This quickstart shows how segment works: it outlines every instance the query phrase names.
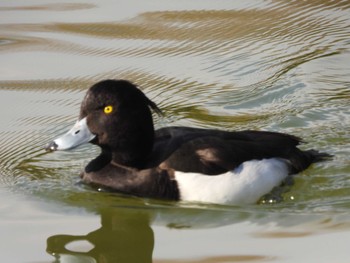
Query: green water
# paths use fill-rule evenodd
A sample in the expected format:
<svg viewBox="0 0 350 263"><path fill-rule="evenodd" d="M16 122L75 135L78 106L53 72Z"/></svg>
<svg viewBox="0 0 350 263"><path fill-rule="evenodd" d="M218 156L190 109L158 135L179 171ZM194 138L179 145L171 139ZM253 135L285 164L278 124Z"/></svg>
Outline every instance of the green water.
<svg viewBox="0 0 350 263"><path fill-rule="evenodd" d="M0 239L0 257L3 262L213 262L349 262L348 246L350 239L350 44L350 1L344 1L169 1L90 1L66 3L44 1L3 1L0 5ZM76 121L81 100L89 86L104 78L125 78L137 83L148 96L158 104L165 114L164 118L154 116L157 128L174 125L235 130L251 129L285 132L304 138L303 149L313 148L333 154L333 160L317 164L295 177L295 185L283 195L284 201L274 205L226 206L191 203L178 203L149 200L97 191L80 183L78 175L88 161L99 153L99 149L89 144L69 152L44 153L43 147L52 139L63 133Z"/></svg>

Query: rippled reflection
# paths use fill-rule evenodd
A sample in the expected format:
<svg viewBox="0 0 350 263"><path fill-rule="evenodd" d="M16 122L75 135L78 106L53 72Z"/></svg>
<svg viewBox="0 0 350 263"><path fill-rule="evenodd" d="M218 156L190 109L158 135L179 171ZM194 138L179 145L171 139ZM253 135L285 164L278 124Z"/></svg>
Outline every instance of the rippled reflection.
<svg viewBox="0 0 350 263"><path fill-rule="evenodd" d="M51 254L56 258L57 262L66 262L66 258L73 262L74 258L79 261L84 260L87 262L103 262L107 263L118 262L152 262L152 256L154 244L154 237L153 232L149 224L149 219L147 214L140 212L119 211L115 213L108 212L102 214L101 221L101 228L93 231L85 235L80 236L66 235L62 234L49 237L47 241L47 252ZM77 241L87 241L93 248L88 247L88 251L75 251L66 247Z"/></svg>
<svg viewBox="0 0 350 263"><path fill-rule="evenodd" d="M119 208L116 201L114 206L107 206L97 209L101 224L99 228L85 234L75 235L60 233L48 237L46 251L54 257L57 262L106 262L200 262L236 262L247 261L257 262L269 260L281 261L281 256L265 252L260 254L256 248L252 247L249 253L236 253L241 250L245 251L246 244L232 235L236 232L223 233L225 240L235 248L221 256L202 256L197 259L185 260L165 260L155 256L155 248L159 247L156 224L166 224L172 231L185 232L190 230L197 231L201 228L212 228L249 221L263 225L262 229L250 233L256 241L265 240L297 239L301 241L305 238L317 238L318 228L334 231L341 231L349 228L349 223L343 222L333 222L328 217L298 215L288 213L276 215L270 214L265 210L259 208L259 211L239 209L235 211L219 206L208 207L195 205L185 207L171 206L165 203L153 203L151 208L143 205L137 200L124 200L124 204ZM183 241L188 251L197 246L184 236ZM272 221L280 226L273 230L265 225ZM293 228L293 225L306 224L312 222L312 227L306 225L301 228ZM171 250L177 251L179 244L173 244ZM211 251L202 250L203 255L207 255ZM217 245L218 240L213 240L213 246ZM212 237L208 236L207 241ZM274 221L279 217L279 221Z"/></svg>

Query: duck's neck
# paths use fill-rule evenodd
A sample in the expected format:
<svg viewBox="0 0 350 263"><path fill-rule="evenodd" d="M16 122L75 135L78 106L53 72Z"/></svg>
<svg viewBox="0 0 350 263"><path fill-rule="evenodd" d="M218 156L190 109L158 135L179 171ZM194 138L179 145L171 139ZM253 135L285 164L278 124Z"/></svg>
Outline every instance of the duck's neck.
<svg viewBox="0 0 350 263"><path fill-rule="evenodd" d="M148 159L150 154L151 154L154 142L154 129L152 117L151 113L147 107L147 110L149 114L145 115L143 119L140 120L137 115L130 114L130 118L134 118L139 120L137 122L126 122L118 126L118 130L110 140L109 147L112 153L112 160L116 163L121 165L140 169L144 168L146 164L146 160Z"/></svg>
<svg viewBox="0 0 350 263"><path fill-rule="evenodd" d="M154 137L153 132L147 136L145 133L143 136L133 138L116 148L112 149L112 158L111 156L112 161L121 165L135 168L140 169L144 168L146 165L146 160L148 159L153 147Z"/></svg>
<svg viewBox="0 0 350 263"><path fill-rule="evenodd" d="M95 171L100 170L112 161L120 165L140 169L145 168L148 160L153 148L154 140L154 128L151 113L147 107L147 109L149 114L142 119L135 122L128 122L120 123L117 128L110 128L114 130L109 131L110 136L108 142L103 144L103 140L97 140L97 144L100 146L102 151L100 155L89 163L86 170ZM136 117L130 114L130 118Z"/></svg>
<svg viewBox="0 0 350 263"><path fill-rule="evenodd" d="M105 149L102 149L101 154L97 157L88 163L89 164L85 167L85 171L86 173L95 172L100 170L104 167L111 162L112 158L112 153L109 151Z"/></svg>
<svg viewBox="0 0 350 263"><path fill-rule="evenodd" d="M146 165L146 160L151 150L145 148L136 153L127 151L114 151L112 154L111 150L102 148L101 154L97 157L88 163L88 164L85 168L85 172L89 173L98 171L110 163L113 162L120 165L139 169L143 169Z"/></svg>

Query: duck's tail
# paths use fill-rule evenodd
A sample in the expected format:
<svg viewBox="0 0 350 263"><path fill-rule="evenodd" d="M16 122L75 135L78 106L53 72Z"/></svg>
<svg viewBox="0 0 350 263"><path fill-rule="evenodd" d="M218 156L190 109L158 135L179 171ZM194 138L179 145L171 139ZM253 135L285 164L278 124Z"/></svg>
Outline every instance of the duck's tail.
<svg viewBox="0 0 350 263"><path fill-rule="evenodd" d="M324 161L331 159L333 155L315 150L311 149L311 150L302 151L300 150L291 158L290 159L291 162L293 167L292 169L292 173L298 173L304 170L314 163Z"/></svg>
<svg viewBox="0 0 350 263"><path fill-rule="evenodd" d="M324 152L320 152L316 150L311 149L311 150L304 151L304 153L308 158L310 160L310 164L313 163L324 161L331 159L334 156L332 155Z"/></svg>

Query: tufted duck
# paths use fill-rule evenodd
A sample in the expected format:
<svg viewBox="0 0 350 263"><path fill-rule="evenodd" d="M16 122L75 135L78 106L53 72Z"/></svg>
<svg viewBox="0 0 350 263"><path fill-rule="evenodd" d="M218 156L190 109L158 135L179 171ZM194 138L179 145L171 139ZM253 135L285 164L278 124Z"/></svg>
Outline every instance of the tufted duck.
<svg viewBox="0 0 350 263"><path fill-rule="evenodd" d="M233 132L185 127L167 127L154 131L151 109L160 114L160 109L139 89L131 82L124 80L104 80L92 86L88 91L81 105L79 120L69 132L53 141L46 147L46 151L66 150L87 142L98 145L101 149L101 154L87 165L81 175L82 180L89 184L128 194L145 197L226 204L236 204L255 203L264 195L269 193L274 187L281 185L286 178L305 169L312 163L323 160L330 155L312 150L303 151L297 148L301 140L294 136L275 132L257 131L243 131Z"/></svg>

